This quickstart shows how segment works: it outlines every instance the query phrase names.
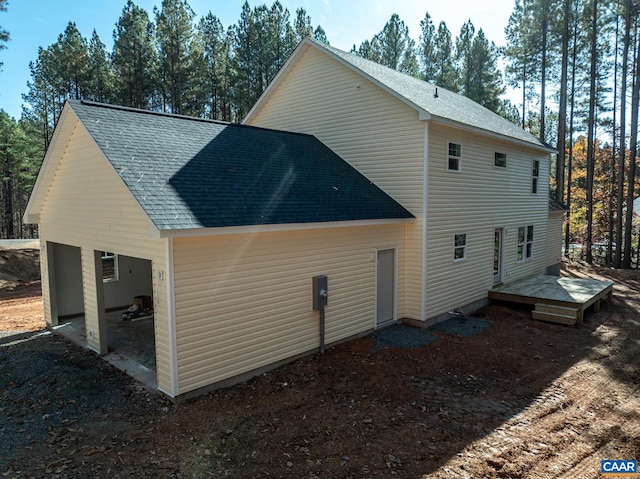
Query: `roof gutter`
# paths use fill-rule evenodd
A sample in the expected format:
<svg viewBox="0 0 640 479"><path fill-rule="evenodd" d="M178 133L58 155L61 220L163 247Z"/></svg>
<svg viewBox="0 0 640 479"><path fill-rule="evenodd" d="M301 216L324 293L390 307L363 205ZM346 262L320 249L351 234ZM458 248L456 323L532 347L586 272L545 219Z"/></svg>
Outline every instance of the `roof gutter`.
<svg viewBox="0 0 640 479"><path fill-rule="evenodd" d="M415 217L409 218L379 219L325 222L305 223L275 224L236 226L201 228L179 229L172 230L166 229L150 228L149 233L151 237L160 238L172 238L227 235L236 234L255 234L259 233L303 230L369 226L401 224L415 222Z"/></svg>

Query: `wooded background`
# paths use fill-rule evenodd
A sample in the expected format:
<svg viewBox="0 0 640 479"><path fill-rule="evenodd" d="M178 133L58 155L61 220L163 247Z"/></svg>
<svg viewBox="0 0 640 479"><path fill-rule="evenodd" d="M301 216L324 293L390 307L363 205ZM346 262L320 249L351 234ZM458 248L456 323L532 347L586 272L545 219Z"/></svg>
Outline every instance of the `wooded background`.
<svg viewBox="0 0 640 479"><path fill-rule="evenodd" d="M640 0L516 0L506 31L507 45L497 46L468 20L455 38L443 21L436 26L427 11L417 39L412 38L405 23L395 13L375 36L352 48L353 53L465 95L531 132L560 152L552 160L552 195L569 207L564 235L567 253L578 243L588 263L598 259L615 267L631 267L637 260L639 225L632 206L640 187L638 168L638 112L640 100ZM32 237L38 232L21 221L28 197L65 100L70 97L231 122L240 122L300 41L307 36L329 44L322 26L314 26L302 7L293 15L278 2L252 7L245 2L236 24L225 27L212 11L199 18L185 0L165 0L150 13L128 0L114 26L112 51L108 51L95 31L89 39L83 37L72 20L52 45L39 47L30 66L31 75L21 118L16 120L0 109L0 238ZM523 96L517 105L502 98L507 87L518 87ZM0 28L0 50L5 49L10 33ZM7 10L6 0L0 0L0 12Z"/></svg>

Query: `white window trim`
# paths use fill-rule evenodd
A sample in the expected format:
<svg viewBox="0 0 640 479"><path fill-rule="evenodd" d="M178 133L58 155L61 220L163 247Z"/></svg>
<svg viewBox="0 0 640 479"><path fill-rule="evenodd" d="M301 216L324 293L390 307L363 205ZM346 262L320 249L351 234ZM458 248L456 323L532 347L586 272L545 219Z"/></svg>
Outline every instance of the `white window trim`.
<svg viewBox="0 0 640 479"><path fill-rule="evenodd" d="M519 250L522 246L522 258L517 257L517 263L523 263L527 261L531 261L534 256L533 251L534 245L533 243L534 225L528 225L524 226L519 226L517 232L517 246L516 253L519 257ZM520 229L524 229L523 241L521 244L520 240ZM527 256L527 246L530 245L531 254ZM532 231L531 237L529 237L529 227Z"/></svg>
<svg viewBox="0 0 640 479"><path fill-rule="evenodd" d="M540 166L541 162L538 160L532 160L531 181L531 189L530 191L533 196L539 194L540 186ZM536 176L534 173L536 169L538 174ZM533 166L537 164L537 168ZM535 192L534 189L534 182L535 184Z"/></svg>
<svg viewBox="0 0 640 479"><path fill-rule="evenodd" d="M461 172L462 162L462 144L450 141L449 141L447 145L447 171L457 173ZM450 154L450 145L458 145L460 149L460 155L458 156ZM458 167L457 169L452 169L449 167L450 163L449 164L450 159L456 159Z"/></svg>
<svg viewBox="0 0 640 479"><path fill-rule="evenodd" d="M497 152L494 152L494 161L493 166L501 170L505 170L507 167L507 157L506 153L499 152L495 151ZM504 166L496 165L496 155L499 155L497 154L504 155L504 162L505 162Z"/></svg>
<svg viewBox="0 0 640 479"><path fill-rule="evenodd" d="M466 255L468 243L467 245L467 233L457 233L453 235L453 262L461 262L466 260L467 256ZM464 245L456 245L456 236L464 236ZM456 250L462 249L462 257L456 259Z"/></svg>
<svg viewBox="0 0 640 479"><path fill-rule="evenodd" d="M114 282L119 281L119 272L118 255L110 252L102 251L101 254L101 260L104 261L113 258L114 264L114 274L112 278L104 278L104 268L103 271L103 283Z"/></svg>

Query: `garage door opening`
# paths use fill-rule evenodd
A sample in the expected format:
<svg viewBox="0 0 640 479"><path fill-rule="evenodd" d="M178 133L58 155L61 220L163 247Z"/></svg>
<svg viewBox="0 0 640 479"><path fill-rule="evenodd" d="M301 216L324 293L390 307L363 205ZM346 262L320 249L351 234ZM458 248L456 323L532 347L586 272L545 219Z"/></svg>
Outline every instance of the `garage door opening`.
<svg viewBox="0 0 640 479"><path fill-rule="evenodd" d="M152 261L113 253L107 251L99 252L101 267L101 277L96 278L96 282L102 286L104 313L99 320L104 323L100 330L106 333L107 353L103 358L147 385L155 388L157 384L156 369L155 332L153 302ZM87 347L87 330L85 318L81 248L48 242L47 249L51 318L53 329L82 347Z"/></svg>
<svg viewBox="0 0 640 479"><path fill-rule="evenodd" d="M108 353L106 359L133 375L142 374L149 377L147 383L152 378L155 384L156 360L153 300L152 261L104 251L101 255Z"/></svg>

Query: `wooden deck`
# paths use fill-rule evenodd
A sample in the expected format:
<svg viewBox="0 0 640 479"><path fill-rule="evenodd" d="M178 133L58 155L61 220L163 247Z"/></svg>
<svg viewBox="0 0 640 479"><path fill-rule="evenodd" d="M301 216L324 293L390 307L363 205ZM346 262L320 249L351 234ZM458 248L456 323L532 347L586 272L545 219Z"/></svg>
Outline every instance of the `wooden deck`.
<svg viewBox="0 0 640 479"><path fill-rule="evenodd" d="M592 305L597 313L600 308L600 300L605 297L610 300L613 292L613 282L578 278L561 277L546 275L537 275L506 285L499 286L489 291L488 298L492 300L496 300L535 305L534 318L566 324L582 324L585 310Z"/></svg>

